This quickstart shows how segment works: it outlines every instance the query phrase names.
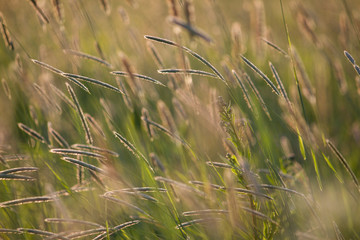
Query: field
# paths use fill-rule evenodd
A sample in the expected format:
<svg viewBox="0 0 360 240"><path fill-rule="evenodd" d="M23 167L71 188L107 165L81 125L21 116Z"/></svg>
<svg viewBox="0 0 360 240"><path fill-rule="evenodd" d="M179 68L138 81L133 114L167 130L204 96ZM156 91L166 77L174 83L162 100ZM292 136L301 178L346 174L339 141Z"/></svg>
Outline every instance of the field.
<svg viewBox="0 0 360 240"><path fill-rule="evenodd" d="M0 2L0 81L0 239L273 239L360 239L360 54L360 2L356 0L301 1L297 0L150 0L80 0L74 1L14 0Z"/></svg>

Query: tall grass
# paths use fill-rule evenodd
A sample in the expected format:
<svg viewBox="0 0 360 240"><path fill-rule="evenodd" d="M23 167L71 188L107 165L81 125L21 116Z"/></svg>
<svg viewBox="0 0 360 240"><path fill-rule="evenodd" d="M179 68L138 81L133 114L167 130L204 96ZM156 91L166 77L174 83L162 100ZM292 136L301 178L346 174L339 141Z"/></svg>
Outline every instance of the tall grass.
<svg viewBox="0 0 360 240"><path fill-rule="evenodd" d="M319 1L242 1L140 0L118 1L28 1L14 0L0 3L0 72L1 76L0 105L0 239L327 239L360 239L359 199L360 151L360 81L359 54L360 11L356 0L330 1L325 5Z"/></svg>

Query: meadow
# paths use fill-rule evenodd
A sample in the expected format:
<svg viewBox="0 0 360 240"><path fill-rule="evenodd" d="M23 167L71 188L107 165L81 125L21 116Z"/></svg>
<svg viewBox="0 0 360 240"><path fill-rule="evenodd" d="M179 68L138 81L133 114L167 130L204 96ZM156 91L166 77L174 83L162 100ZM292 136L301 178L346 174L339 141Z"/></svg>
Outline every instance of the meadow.
<svg viewBox="0 0 360 240"><path fill-rule="evenodd" d="M360 239L360 66L360 4L358 0L330 0L326 1L294 0L125 0L79 0L75 1L53 0L5 0L0 2L0 80L0 239L301 239Z"/></svg>

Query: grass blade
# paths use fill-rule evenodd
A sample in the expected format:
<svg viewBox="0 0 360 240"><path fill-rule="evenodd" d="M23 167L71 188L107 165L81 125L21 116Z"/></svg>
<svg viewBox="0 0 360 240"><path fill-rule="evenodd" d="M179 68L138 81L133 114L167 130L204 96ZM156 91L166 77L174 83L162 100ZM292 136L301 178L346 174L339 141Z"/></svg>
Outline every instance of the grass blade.
<svg viewBox="0 0 360 240"><path fill-rule="evenodd" d="M241 57L246 64L256 73L262 78L265 80L265 81L270 87L273 91L274 92L278 95L280 95L280 92L278 90L269 78L259 69L251 62L248 59L241 55Z"/></svg>

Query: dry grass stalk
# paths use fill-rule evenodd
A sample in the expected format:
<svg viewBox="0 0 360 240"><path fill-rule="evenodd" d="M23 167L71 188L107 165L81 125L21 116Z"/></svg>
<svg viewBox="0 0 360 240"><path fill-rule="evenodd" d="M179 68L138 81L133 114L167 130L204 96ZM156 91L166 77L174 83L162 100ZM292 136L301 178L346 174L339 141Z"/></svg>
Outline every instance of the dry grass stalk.
<svg viewBox="0 0 360 240"><path fill-rule="evenodd" d="M209 161L205 163L207 164L207 165L219 168L232 168L232 166L228 164L219 162L211 162Z"/></svg>
<svg viewBox="0 0 360 240"><path fill-rule="evenodd" d="M105 134L101 127L100 126L100 125L90 114L86 113L84 115L86 119L90 125L93 129L94 130L100 135L104 138L106 138Z"/></svg>
<svg viewBox="0 0 360 240"><path fill-rule="evenodd" d="M100 4L102 8L105 12L108 16L109 15L111 10L110 5L108 1L109 0L99 0L100 2Z"/></svg>
<svg viewBox="0 0 360 240"><path fill-rule="evenodd" d="M27 134L37 140L43 143L46 143L46 141L44 137L40 134L34 130L25 125L21 123L18 123L18 127Z"/></svg>
<svg viewBox="0 0 360 240"><path fill-rule="evenodd" d="M337 240L345 240L345 239L340 230L335 221L333 221L333 227L336 237Z"/></svg>
<svg viewBox="0 0 360 240"><path fill-rule="evenodd" d="M215 78L217 78L217 75L207 72L199 70L189 69L159 69L158 72L162 74L193 74L197 75L210 77Z"/></svg>
<svg viewBox="0 0 360 240"><path fill-rule="evenodd" d="M269 65L273 74L273 75L277 82L279 90L280 90L281 94L289 105L290 103L290 101L287 94L283 84L277 71L271 62L269 62Z"/></svg>
<svg viewBox="0 0 360 240"><path fill-rule="evenodd" d="M233 75L234 75L238 82L243 93L245 101L246 102L249 109L253 111L253 108L251 100L248 94L248 92L240 77L238 75L235 70L232 70Z"/></svg>
<svg viewBox="0 0 360 240"><path fill-rule="evenodd" d="M80 156L91 157L97 159L106 159L105 156L101 155L100 154L86 151L73 149L55 148L54 148L49 151L52 153L64 155L69 155Z"/></svg>
<svg viewBox="0 0 360 240"><path fill-rule="evenodd" d="M28 176L13 174L6 174L0 173L0 180L10 180L27 181L32 181L36 180L35 178Z"/></svg>
<svg viewBox="0 0 360 240"><path fill-rule="evenodd" d="M34 83L33 85L35 89L39 94L45 101L49 106L50 107L55 108L59 114L63 111L62 110L60 106L50 97L46 93L43 89L43 88L38 85L39 84Z"/></svg>
<svg viewBox="0 0 360 240"><path fill-rule="evenodd" d="M37 0L28 0L35 10L40 19L45 23L49 23L49 20L43 11L38 5L36 1Z"/></svg>
<svg viewBox="0 0 360 240"><path fill-rule="evenodd" d="M93 222L81 220L75 219L56 218L47 218L43 221L50 223L61 223L76 224L80 224L92 226L99 227L105 227L101 225Z"/></svg>
<svg viewBox="0 0 360 240"><path fill-rule="evenodd" d="M309 101L312 105L313 104L316 102L315 91L314 87L313 87L306 71L303 63L295 48L292 48L291 50L293 54L294 60L296 67L298 70L299 74L297 75L300 82L301 88L304 95Z"/></svg>
<svg viewBox="0 0 360 240"><path fill-rule="evenodd" d="M95 42L95 47L98 53L101 57L103 59L105 59L105 57L100 45L98 41Z"/></svg>
<svg viewBox="0 0 360 240"><path fill-rule="evenodd" d="M158 100L157 105L157 109L161 120L163 125L167 128L173 133L175 133L177 132L177 128L175 122L171 113L169 109L166 105L162 100Z"/></svg>
<svg viewBox="0 0 360 240"><path fill-rule="evenodd" d="M170 16L174 16L174 17L178 16L178 12L176 4L176 1L174 0L167 0L167 2L169 13Z"/></svg>
<svg viewBox="0 0 360 240"><path fill-rule="evenodd" d="M175 96L172 100L172 103L177 116L181 118L184 121L188 121L188 117L186 112L184 108L180 102ZM177 117L176 119L178 119Z"/></svg>
<svg viewBox="0 0 360 240"><path fill-rule="evenodd" d="M154 83L160 85L164 87L167 87L164 84L157 80L147 76L139 74L132 73L132 76L135 78L137 78L145 80L149 82ZM112 71L111 74L122 76L129 76L131 75L127 72L119 71Z"/></svg>
<svg viewBox="0 0 360 240"><path fill-rule="evenodd" d="M340 29L339 38L343 48L344 49L349 46L349 34L350 32L349 28L348 17L345 12L342 12L339 16L339 25Z"/></svg>
<svg viewBox="0 0 360 240"><path fill-rule="evenodd" d="M118 86L125 94L122 95L123 99L124 102L126 107L127 107L130 112L134 112L134 105L132 99L131 100L130 95L126 89L124 84L120 79L119 77L116 77L116 81ZM132 93L131 90L130 93Z"/></svg>
<svg viewBox="0 0 360 240"><path fill-rule="evenodd" d="M128 14L124 7L120 6L118 8L118 12L121 17L122 20L125 25L129 25L130 23L130 19Z"/></svg>
<svg viewBox="0 0 360 240"><path fill-rule="evenodd" d="M233 22L231 26L231 30L232 48L232 54L233 58L236 58L240 55L238 54L243 54L246 50L246 48L244 44L244 38L240 23L238 22Z"/></svg>
<svg viewBox="0 0 360 240"><path fill-rule="evenodd" d="M209 43L212 43L213 41L211 37L206 33L202 30L188 23L177 17L170 17L168 18L170 22L185 29L189 32L190 36L195 36L199 37Z"/></svg>
<svg viewBox="0 0 360 240"><path fill-rule="evenodd" d="M335 146L328 138L326 141L326 142L328 146L329 146L333 153L334 153L341 163L345 168L348 172L352 178L353 181L360 191L360 187L359 182L355 174L352 170L350 166L346 160L340 152Z"/></svg>
<svg viewBox="0 0 360 240"><path fill-rule="evenodd" d="M61 90L54 86L55 85L50 84L51 88L56 95L67 104L71 107L76 110L76 106L73 101L70 100Z"/></svg>
<svg viewBox="0 0 360 240"><path fill-rule="evenodd" d="M103 239L107 236L109 236L121 230L126 228L137 224L141 222L140 220L135 220L127 222L126 222L122 224L116 226L110 229L109 228L109 233L106 232L99 235L94 238L93 240L99 240Z"/></svg>
<svg viewBox="0 0 360 240"><path fill-rule="evenodd" d="M104 60L95 56L90 55L79 51L77 51L70 49L64 49L63 51L68 54L74 55L80 57L87 59L92 60L96 62L100 63L110 68L112 67L111 64Z"/></svg>
<svg viewBox="0 0 360 240"><path fill-rule="evenodd" d="M209 62L201 56L195 52L191 50L186 47L180 45L172 41L162 38L146 35L144 37L149 40L158 42L164 44L177 47L183 50L191 55L197 59L205 65L209 67L218 77L220 79L226 84L227 84L224 78L216 68Z"/></svg>
<svg viewBox="0 0 360 240"><path fill-rule="evenodd" d="M280 95L280 92L278 90L269 78L258 68L251 62L248 59L241 55L241 57L246 64L256 73L262 78L264 79L267 84L268 84L275 94Z"/></svg>
<svg viewBox="0 0 360 240"><path fill-rule="evenodd" d="M15 234L20 234L22 233L18 230L14 229L10 229L0 228L0 233L10 234L8 233Z"/></svg>
<svg viewBox="0 0 360 240"><path fill-rule="evenodd" d="M271 47L277 51L281 53L285 56L288 57L288 56L287 52L286 52L278 46L268 40L264 38L261 39L267 44L267 45Z"/></svg>
<svg viewBox="0 0 360 240"><path fill-rule="evenodd" d="M243 75L245 79L248 83L250 86L256 97L259 101L262 108L266 114L270 121L271 119L271 117L268 109L263 99L260 94L255 85L249 76L245 73Z"/></svg>
<svg viewBox="0 0 360 240"><path fill-rule="evenodd" d="M184 10L186 21L188 25L194 25L195 23L195 8L193 4L193 0L185 0L184 3Z"/></svg>
<svg viewBox="0 0 360 240"><path fill-rule="evenodd" d="M48 122L48 128L49 136L52 136L59 145L64 148L70 148L70 145L68 143L56 130L52 128L51 122Z"/></svg>
<svg viewBox="0 0 360 240"><path fill-rule="evenodd" d="M33 60L31 61L37 64L43 68L53 72L61 76L66 77L62 74L64 74L64 72L50 65L40 61L34 59L30 59ZM67 77L68 81L69 80L80 87L84 90L89 93L89 91L87 87L77 80L71 77Z"/></svg>
<svg viewBox="0 0 360 240"><path fill-rule="evenodd" d="M258 56L263 56L264 52L264 48L261 41L262 38L266 37L266 22L265 13L264 4L262 0L256 0L254 1L254 5L255 13L254 11L255 17L255 26L256 46L256 52Z"/></svg>
<svg viewBox="0 0 360 240"><path fill-rule="evenodd" d="M164 166L158 157L155 153L150 153L149 156L152 163L154 167L159 169L160 171L165 172L165 170L166 170Z"/></svg>
<svg viewBox="0 0 360 240"><path fill-rule="evenodd" d="M26 198L18 199L2 202L0 204L0 208L10 207L13 206L26 204L39 203L49 202L54 200L54 197L50 196L40 196L38 197L30 197Z"/></svg>
<svg viewBox="0 0 360 240"><path fill-rule="evenodd" d="M127 73L127 75L130 79L130 81L127 81L128 85L129 85L134 96L138 96L143 94L142 88L137 80L134 75L134 71L135 72L133 67L128 59L125 54L121 53L120 54L121 61Z"/></svg>
<svg viewBox="0 0 360 240"><path fill-rule="evenodd" d="M157 181L170 184L174 186L180 187L182 189L187 190L187 191L196 193L201 196L204 196L205 194L205 193L184 183L180 182L167 178L159 176L156 176L154 179Z"/></svg>
<svg viewBox="0 0 360 240"><path fill-rule="evenodd" d="M107 154L117 157L119 156L119 154L113 151L106 149L90 145L78 144L75 144L71 145L72 148L79 149L92 150L96 152Z"/></svg>
<svg viewBox="0 0 360 240"><path fill-rule="evenodd" d="M136 206L120 199L113 197L105 195L101 195L101 197L109 201L123 205L125 205L125 206L135 210L138 212L139 212L145 215L150 217L150 215L143 210Z"/></svg>
<svg viewBox="0 0 360 240"><path fill-rule="evenodd" d="M100 227L102 228L91 229L82 231L74 232L71 233L66 236L69 239L74 239L87 237L92 235L102 233L106 233L107 229L104 227Z"/></svg>
<svg viewBox="0 0 360 240"><path fill-rule="evenodd" d="M55 239L70 240L70 239L61 235L55 233L42 230L38 229L22 228L18 228L17 230L21 232L42 236L47 236L51 238L51 239Z"/></svg>
<svg viewBox="0 0 360 240"><path fill-rule="evenodd" d="M0 171L0 174L6 174L15 173L32 172L37 171L40 169L36 167L16 167L18 168L13 168Z"/></svg>
<svg viewBox="0 0 360 240"><path fill-rule="evenodd" d="M54 13L58 21L61 23L64 21L64 13L62 4L61 0L52 0L53 10Z"/></svg>
<svg viewBox="0 0 360 240"><path fill-rule="evenodd" d="M191 148L189 144L184 140L180 137L163 126L153 121L148 119L144 119L147 123L151 125L157 129L163 132L169 136L179 141L185 146L189 148Z"/></svg>
<svg viewBox="0 0 360 240"><path fill-rule="evenodd" d="M121 90L107 83L91 78L84 76L68 73L63 73L62 75L67 78L72 79L77 79L92 83L93 84L109 89L119 93L124 94Z"/></svg>
<svg viewBox="0 0 360 240"><path fill-rule="evenodd" d="M106 174L105 170L102 169L95 166L91 164L89 164L80 160L74 159L75 158L66 157L62 157L64 158L60 158L63 160L74 164L78 166L86 168L92 171L94 171L102 174Z"/></svg>
<svg viewBox="0 0 360 240"><path fill-rule="evenodd" d="M5 20L3 15L1 11L0 13L0 30L1 32L5 43L8 48L13 51L14 49L14 45L9 32L8 28L7 28Z"/></svg>
<svg viewBox="0 0 360 240"><path fill-rule="evenodd" d="M75 93L70 85L66 83L67 88L76 107L76 110L81 120L82 125L86 135L86 142L91 145L93 144L93 140L89 129L88 124L85 118L81 107L75 94Z"/></svg>
<svg viewBox="0 0 360 240"><path fill-rule="evenodd" d="M345 76L343 67L342 66L341 62L337 59L333 62L332 63L335 74L335 76L337 80L339 85L339 89L341 94L344 95L348 92L348 87Z"/></svg>
<svg viewBox="0 0 360 240"><path fill-rule="evenodd" d="M210 223L224 220L220 218L202 218L200 219L196 219L185 222L182 223L176 226L176 229L184 228L189 227L195 224L204 223Z"/></svg>
<svg viewBox="0 0 360 240"><path fill-rule="evenodd" d="M152 127L151 126L148 122L147 120L150 119L149 113L147 109L146 108L142 108L142 114L141 119L142 119L145 126L146 131L151 141L152 139L153 141L155 134Z"/></svg>
<svg viewBox="0 0 360 240"><path fill-rule="evenodd" d="M9 98L7 99L11 100L11 92L6 80L3 78L2 81L2 85L5 95Z"/></svg>
<svg viewBox="0 0 360 240"><path fill-rule="evenodd" d="M123 136L116 132L113 132L116 138L118 138L123 145L132 153L138 158L143 160L148 166L153 173L154 171L152 167L149 162L141 152L135 148L136 147L125 138Z"/></svg>
<svg viewBox="0 0 360 240"><path fill-rule="evenodd" d="M316 24L310 13L308 11L302 4L299 0L295 5L297 12L297 20L298 24L300 27L300 29L307 38L313 43L317 46L320 46L320 42L317 36L316 35Z"/></svg>

